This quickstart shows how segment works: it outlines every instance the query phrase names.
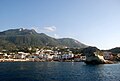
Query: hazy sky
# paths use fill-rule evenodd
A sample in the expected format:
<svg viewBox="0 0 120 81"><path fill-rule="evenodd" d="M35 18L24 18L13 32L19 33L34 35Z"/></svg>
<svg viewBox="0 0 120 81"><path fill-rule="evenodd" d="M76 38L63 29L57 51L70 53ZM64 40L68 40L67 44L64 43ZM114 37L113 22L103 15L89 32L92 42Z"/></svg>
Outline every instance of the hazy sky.
<svg viewBox="0 0 120 81"><path fill-rule="evenodd" d="M45 33L50 36L58 38L67 37L73 38L76 39L85 44L93 46L96 46L101 49L109 49L115 47L120 47L120 0L0 0L0 31L17 28L27 28L34 29L38 32L41 33L41 32Z"/></svg>

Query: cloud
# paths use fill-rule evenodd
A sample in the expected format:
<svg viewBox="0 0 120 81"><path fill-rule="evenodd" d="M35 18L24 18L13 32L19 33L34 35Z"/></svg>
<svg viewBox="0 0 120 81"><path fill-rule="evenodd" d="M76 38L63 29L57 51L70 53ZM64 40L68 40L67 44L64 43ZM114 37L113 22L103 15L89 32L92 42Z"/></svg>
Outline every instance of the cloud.
<svg viewBox="0 0 120 81"><path fill-rule="evenodd" d="M48 26L43 28L48 32L52 32L56 31L56 27L54 26Z"/></svg>
<svg viewBox="0 0 120 81"><path fill-rule="evenodd" d="M38 26L34 26L30 28L33 29L37 32L39 33L43 33L44 31L45 30Z"/></svg>
<svg viewBox="0 0 120 81"><path fill-rule="evenodd" d="M40 27L34 27L36 26L30 28L33 29L38 32L40 31L39 28Z"/></svg>
<svg viewBox="0 0 120 81"><path fill-rule="evenodd" d="M41 33L46 33L55 32L56 31L56 27L54 26L49 26L43 27L37 26L33 26L28 28L33 29L37 32L39 33L43 32Z"/></svg>
<svg viewBox="0 0 120 81"><path fill-rule="evenodd" d="M55 34L54 35L55 38L60 38L59 35Z"/></svg>

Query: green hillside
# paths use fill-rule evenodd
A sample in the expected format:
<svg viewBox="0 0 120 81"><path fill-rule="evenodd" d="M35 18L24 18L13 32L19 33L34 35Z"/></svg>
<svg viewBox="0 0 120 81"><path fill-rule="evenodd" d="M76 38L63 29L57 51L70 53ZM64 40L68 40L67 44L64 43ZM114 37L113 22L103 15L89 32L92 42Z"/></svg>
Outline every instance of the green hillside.
<svg viewBox="0 0 120 81"><path fill-rule="evenodd" d="M12 47L12 48L20 46L29 46L27 47L32 46L54 46L52 47L56 46L60 46L75 47L83 48L87 47L87 46L83 44L76 40L69 38L56 39L46 35L47 34L41 33L37 33L35 30L31 29L32 30L26 29L21 28L19 29L12 29L1 32L0 33L0 48L7 48Z"/></svg>

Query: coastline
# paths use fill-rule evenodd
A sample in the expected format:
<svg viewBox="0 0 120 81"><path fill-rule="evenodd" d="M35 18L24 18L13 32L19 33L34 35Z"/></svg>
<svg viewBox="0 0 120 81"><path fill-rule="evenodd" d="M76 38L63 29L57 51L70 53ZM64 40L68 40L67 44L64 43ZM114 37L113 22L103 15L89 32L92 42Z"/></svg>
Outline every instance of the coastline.
<svg viewBox="0 0 120 81"><path fill-rule="evenodd" d="M40 61L35 60L23 59L0 59L0 62L77 62L75 61L50 61L38 60ZM112 61L107 61L104 63L102 64L116 64L120 62ZM84 61L79 61L79 62L83 62ZM87 64L88 63L86 63L86 64ZM91 64L91 63L90 62L90 64ZM84 63L85 63L85 62L84 62Z"/></svg>
<svg viewBox="0 0 120 81"><path fill-rule="evenodd" d="M0 59L0 62L26 62L30 60L22 59Z"/></svg>

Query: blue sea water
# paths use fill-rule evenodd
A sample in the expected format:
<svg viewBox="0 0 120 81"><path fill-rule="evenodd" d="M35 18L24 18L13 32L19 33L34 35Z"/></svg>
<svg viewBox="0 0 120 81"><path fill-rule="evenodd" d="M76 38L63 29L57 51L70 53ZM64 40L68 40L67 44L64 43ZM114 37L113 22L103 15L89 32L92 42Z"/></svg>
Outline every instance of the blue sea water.
<svg viewBox="0 0 120 81"><path fill-rule="evenodd" d="M119 68L120 70L120 64L110 64L92 65L87 65L81 62L7 62L3 63L0 63L0 81L120 81L120 73Z"/></svg>

